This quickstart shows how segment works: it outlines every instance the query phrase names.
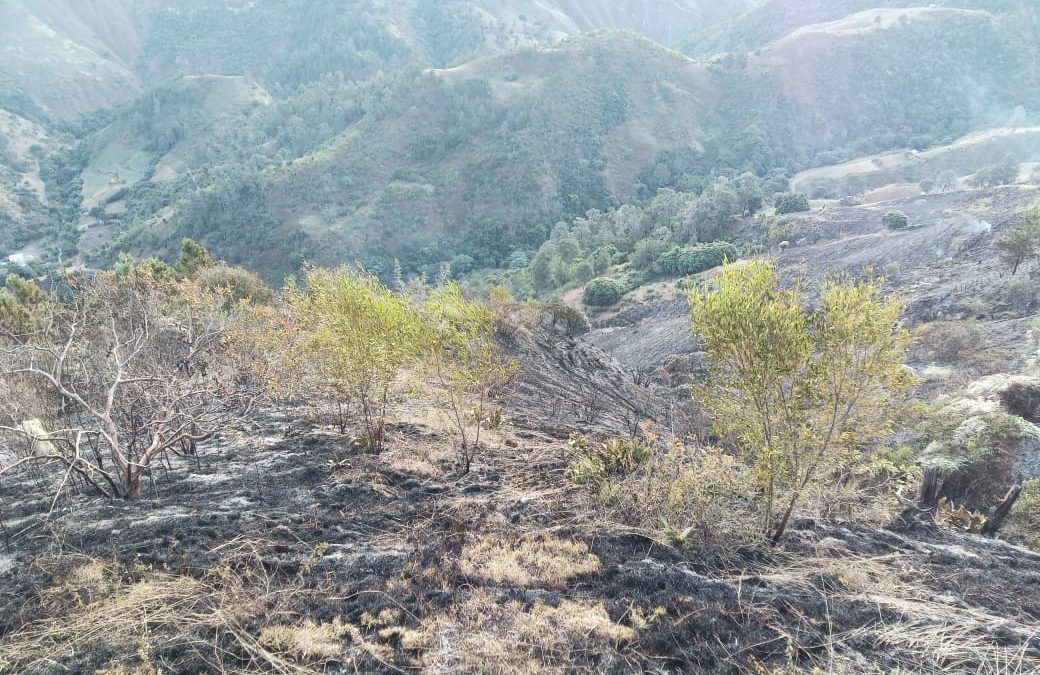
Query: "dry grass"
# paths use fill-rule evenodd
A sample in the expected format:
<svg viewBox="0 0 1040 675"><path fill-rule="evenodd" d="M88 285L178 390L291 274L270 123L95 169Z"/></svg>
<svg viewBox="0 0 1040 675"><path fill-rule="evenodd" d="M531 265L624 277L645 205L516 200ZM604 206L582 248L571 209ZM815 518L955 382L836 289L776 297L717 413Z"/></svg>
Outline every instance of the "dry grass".
<svg viewBox="0 0 1040 675"><path fill-rule="evenodd" d="M527 673L591 671L600 670L619 663L622 646L636 637L636 631L612 620L600 602L564 600L556 607L539 601L528 607L516 601L498 603L492 595L482 591L475 593L447 613L428 622L425 628L426 643L429 650L424 656L424 670L431 673Z"/></svg>
<svg viewBox="0 0 1040 675"><path fill-rule="evenodd" d="M825 644L807 645L818 649L822 646L826 655L816 669L807 671L793 665L768 672L793 674L802 672L865 673L862 658L865 645L870 644L870 650L899 665L893 672L930 674L951 673L972 673L982 675L1011 675L1040 672L1039 628L1022 624L1011 618L992 615L980 608L967 606L954 598L938 594L920 581L928 573L924 570L906 568L904 559L898 553L878 556L835 556L803 557L783 561L774 568L757 576L785 594L822 597L829 607L833 604L858 604L876 607L877 622L842 632L828 632ZM844 590L825 591L818 582L821 577L834 579L843 586ZM1002 634L999 638L986 630L999 625ZM790 635L791 643L799 643L799 635Z"/></svg>
<svg viewBox="0 0 1040 675"><path fill-rule="evenodd" d="M589 513L608 512L616 521L649 533L661 533L662 539L678 545L708 547L719 550L735 548L756 540L758 518L753 509L752 471L745 463L715 448L685 446L677 439L669 439L665 450L656 451L634 471L603 483L588 508Z"/></svg>
<svg viewBox="0 0 1040 675"><path fill-rule="evenodd" d="M869 637L875 640L878 648L892 650L909 672L938 675L952 672L975 673L979 675L1013 675L1039 672L1040 661L1028 654L1028 643L1021 646L1001 646L991 638L979 635L971 624L964 624L957 621L910 621L884 623L870 630Z"/></svg>
<svg viewBox="0 0 1040 675"><path fill-rule="evenodd" d="M301 590L293 587L274 588L270 578L252 568L220 566L197 577L123 566L86 558L39 595L38 613L42 617L0 641L0 672L32 672L50 664L66 662L70 657L89 658L108 652L125 655L121 661L109 664L103 672L116 674L172 672L169 664L153 662L153 648L158 644L178 644L212 666L215 671L226 673L278 673L304 675L322 672L321 663L345 655L348 642L358 639L356 629L338 620L328 624L304 623L292 626L291 602ZM271 622L261 629L257 624Z"/></svg>
<svg viewBox="0 0 1040 675"><path fill-rule="evenodd" d="M318 624L308 619L299 625L272 625L262 628L259 639L260 644L277 654L301 658L307 661L327 661L337 658L345 652L347 645L360 639L360 631L354 626L343 622L339 617L330 622Z"/></svg>
<svg viewBox="0 0 1040 675"><path fill-rule="evenodd" d="M469 577L487 580L497 584L527 587L559 588L575 577L600 571L600 562L584 542L558 539L543 534L521 538L512 542L486 537L479 538L464 546L459 563L460 570Z"/></svg>

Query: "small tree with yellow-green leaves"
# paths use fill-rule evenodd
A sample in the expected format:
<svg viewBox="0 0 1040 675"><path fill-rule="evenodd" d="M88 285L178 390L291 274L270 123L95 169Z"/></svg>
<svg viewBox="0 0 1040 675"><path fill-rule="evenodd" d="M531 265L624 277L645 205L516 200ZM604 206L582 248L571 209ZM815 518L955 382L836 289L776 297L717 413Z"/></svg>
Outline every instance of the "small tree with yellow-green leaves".
<svg viewBox="0 0 1040 675"><path fill-rule="evenodd" d="M481 435L489 405L502 385L506 383L516 368L516 364L505 357L494 341L496 319L494 311L485 303L466 299L458 285L452 282L431 291L425 305L427 338L426 342L427 364L432 372L434 383L441 390L438 399L459 436L460 458L467 474L480 447Z"/></svg>
<svg viewBox="0 0 1040 675"><path fill-rule="evenodd" d="M19 341L40 329L42 323L46 318L52 303L52 297L34 282L12 274L7 276L4 286L0 288L0 341L6 340Z"/></svg>
<svg viewBox="0 0 1040 675"><path fill-rule="evenodd" d="M363 427L362 445L372 449L381 449L384 443L386 422L391 404L403 389L405 372L418 355L424 336L421 314L402 296L394 293L373 275L361 270L343 268L335 270L311 269L306 273L304 288L290 286L286 293L299 319L302 336L300 346L316 363L329 388L358 411Z"/></svg>
<svg viewBox="0 0 1040 675"><path fill-rule="evenodd" d="M801 498L822 481L848 475L871 443L891 433L914 380L903 365L909 335L897 325L902 306L898 300L881 296L881 281L849 282L835 279L824 283L816 310L806 311L798 288L781 289L774 261L760 260L744 264L727 264L712 285L691 293L692 327L703 343L709 358L710 379L697 393L712 412L719 433L736 439L753 459L763 504L763 532L775 544L780 541Z"/></svg>

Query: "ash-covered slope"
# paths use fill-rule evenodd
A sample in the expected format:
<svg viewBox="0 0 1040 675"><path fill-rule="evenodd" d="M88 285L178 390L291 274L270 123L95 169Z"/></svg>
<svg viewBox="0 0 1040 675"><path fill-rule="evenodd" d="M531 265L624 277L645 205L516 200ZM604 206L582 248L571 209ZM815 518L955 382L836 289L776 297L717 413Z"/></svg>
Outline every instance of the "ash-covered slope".
<svg viewBox="0 0 1040 675"><path fill-rule="evenodd" d="M461 480L451 474L447 439L426 425L398 424L383 455L359 453L346 438L300 421L300 410L276 410L259 417L247 433L228 432L204 449L199 461L157 472L147 498L137 503L59 502L49 520L50 498L34 491L33 481L5 481L0 544L0 671L32 674L152 665L171 672L422 672L632 672L739 673L762 667L845 672L973 673L1005 664L1021 674L1040 668L1040 555L1002 542L948 532L894 530L797 521L782 550L738 549L724 557L682 551L604 522L586 511L579 490L562 482L563 442L520 425L494 434L471 475Z"/></svg>

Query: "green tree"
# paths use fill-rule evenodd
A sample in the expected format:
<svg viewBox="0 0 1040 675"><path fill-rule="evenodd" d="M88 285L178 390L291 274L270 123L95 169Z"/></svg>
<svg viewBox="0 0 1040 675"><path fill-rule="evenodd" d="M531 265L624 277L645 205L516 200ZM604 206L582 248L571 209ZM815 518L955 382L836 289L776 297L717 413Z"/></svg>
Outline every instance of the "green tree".
<svg viewBox="0 0 1040 675"><path fill-rule="evenodd" d="M581 248L578 240L574 237L568 234L555 242L558 256L565 264L569 265L577 258L581 256Z"/></svg>
<svg viewBox="0 0 1040 675"><path fill-rule="evenodd" d="M774 261L760 260L741 265L726 265L713 286L691 293L691 324L708 352L710 379L699 392L723 435L736 438L753 459L763 502L763 531L774 544L779 542L801 497L827 479L846 474L861 457L861 448L890 433L913 380L903 365L909 335L897 325L902 306L897 300L882 297L878 282L825 281L817 310L806 312L799 290L780 288ZM778 521L774 518L777 503L784 504Z"/></svg>
<svg viewBox="0 0 1040 675"><path fill-rule="evenodd" d="M735 189L738 196L741 214L746 217L753 215L762 207L762 181L754 174L750 172L745 172L738 177L735 182Z"/></svg>
<svg viewBox="0 0 1040 675"><path fill-rule="evenodd" d="M639 241L636 245L629 259L632 267L638 270L646 270L651 269L663 253L671 248L671 244L667 241L657 238L650 238Z"/></svg>
<svg viewBox="0 0 1040 675"><path fill-rule="evenodd" d="M594 277L596 273L591 263L587 260L578 260L568 269L568 276L570 280L579 283L585 283Z"/></svg>
<svg viewBox="0 0 1040 675"><path fill-rule="evenodd" d="M797 193L779 194L774 201L774 206L777 214L781 215L809 211L810 207L808 200L805 194Z"/></svg>
<svg viewBox="0 0 1040 675"><path fill-rule="evenodd" d="M177 273L183 276L191 276L201 269L212 266L216 264L208 251L200 244L189 238L183 238L179 256L175 266Z"/></svg>
<svg viewBox="0 0 1040 675"><path fill-rule="evenodd" d="M400 391L405 370L417 357L422 343L423 325L420 315L404 296L393 293L373 275L364 271L342 268L335 270L312 269L307 271L303 289L290 285L286 295L299 317L304 339L299 343L317 365L332 391L359 412L364 431L362 444L373 449L381 449L385 439L385 425L391 403Z"/></svg>
<svg viewBox="0 0 1040 675"><path fill-rule="evenodd" d="M608 246L603 246L599 247L590 255L589 259L593 269L594 274L600 275L607 271L612 264L616 249L613 245Z"/></svg>
<svg viewBox="0 0 1040 675"><path fill-rule="evenodd" d="M555 243L551 241L546 241L539 249L530 263L529 268L533 283L538 291L552 287L552 274L554 267L554 263L559 259Z"/></svg>
<svg viewBox="0 0 1040 675"><path fill-rule="evenodd" d="M896 230L904 229L909 225L908 217L903 213L899 211L889 211L882 216L882 223L887 229Z"/></svg>
<svg viewBox="0 0 1040 675"><path fill-rule="evenodd" d="M692 203L684 214L681 236L687 242L708 241L718 238L724 234L733 217L740 214L743 208L740 197L730 181L724 178L719 178L705 189L696 201Z"/></svg>
<svg viewBox="0 0 1040 675"><path fill-rule="evenodd" d="M615 280L610 278L601 277L591 280L586 286L583 293L583 301L586 305L594 307L607 307L616 304L620 299L623 293L621 285Z"/></svg>
<svg viewBox="0 0 1040 675"><path fill-rule="evenodd" d="M32 280L25 279L15 274L11 274L6 277L5 285L0 291L0 338L17 341L40 330L45 317L51 306L51 296Z"/></svg>
<svg viewBox="0 0 1040 675"><path fill-rule="evenodd" d="M527 254L524 251L518 250L512 253L508 259L507 264L508 268L514 270L526 269L530 264Z"/></svg>
<svg viewBox="0 0 1040 675"><path fill-rule="evenodd" d="M999 260L1011 269L1012 275L1016 274L1020 266L1029 259L1035 256L1040 242L1040 210L1034 210L1020 217L1014 225L997 238L994 244L998 252Z"/></svg>
<svg viewBox="0 0 1040 675"><path fill-rule="evenodd" d="M424 308L425 351L428 355L427 364L432 371L448 416L459 435L461 460L466 474L470 471L473 460L479 449L488 406L500 386L505 383L516 368L515 363L505 357L494 341L496 318L492 308L482 302L466 300L458 284L452 282L431 292Z"/></svg>
<svg viewBox="0 0 1040 675"><path fill-rule="evenodd" d="M553 326L561 327L568 336L575 337L588 333L591 329L591 325L586 315L581 309L572 307L566 304L558 298L553 298L544 307L545 311L551 320Z"/></svg>

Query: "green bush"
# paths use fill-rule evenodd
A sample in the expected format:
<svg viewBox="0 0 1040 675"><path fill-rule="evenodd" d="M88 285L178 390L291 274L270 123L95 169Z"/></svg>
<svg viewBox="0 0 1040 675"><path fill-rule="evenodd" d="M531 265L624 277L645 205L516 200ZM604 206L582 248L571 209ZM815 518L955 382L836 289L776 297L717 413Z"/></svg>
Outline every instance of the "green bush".
<svg viewBox="0 0 1040 675"><path fill-rule="evenodd" d="M566 471L567 478L576 484L601 483L611 477L623 475L632 471L650 457L650 448L644 440L637 438L614 438L597 445L590 444L587 438L580 434L573 434L569 444L575 459Z"/></svg>
<svg viewBox="0 0 1040 675"><path fill-rule="evenodd" d="M257 274L242 268L220 264L201 269L196 275L195 280L203 289L218 289L227 291L230 299L234 301L247 300L251 302L260 304L268 302L273 296L272 291Z"/></svg>
<svg viewBox="0 0 1040 675"><path fill-rule="evenodd" d="M562 328L567 335L574 337L587 333L592 329L589 320L582 310L570 306L557 299L552 301L545 306L545 310L553 325Z"/></svg>
<svg viewBox="0 0 1040 675"><path fill-rule="evenodd" d="M893 230L899 230L904 229L909 225L908 217L903 213L899 211L891 211L884 214L882 218L882 224L887 228Z"/></svg>
<svg viewBox="0 0 1040 675"><path fill-rule="evenodd" d="M777 214L783 215L793 213L806 212L810 210L808 199L805 194L797 193L785 193L777 196L774 201L774 206Z"/></svg>
<svg viewBox="0 0 1040 675"><path fill-rule="evenodd" d="M657 263L659 259L669 248L669 242L660 239L653 238L649 239L644 239L637 242L633 251L629 258L630 263L635 269L642 270L650 269Z"/></svg>
<svg viewBox="0 0 1040 675"><path fill-rule="evenodd" d="M684 276L695 274L720 266L723 262L736 260L739 256L739 252L735 246L727 242L714 242L694 246L674 247L660 257L657 264L657 269L663 273Z"/></svg>
<svg viewBox="0 0 1040 675"><path fill-rule="evenodd" d="M587 305L595 307L607 307L616 304L620 299L623 293L623 288L618 282L610 278L601 277L592 280L586 285L583 295L583 302Z"/></svg>

